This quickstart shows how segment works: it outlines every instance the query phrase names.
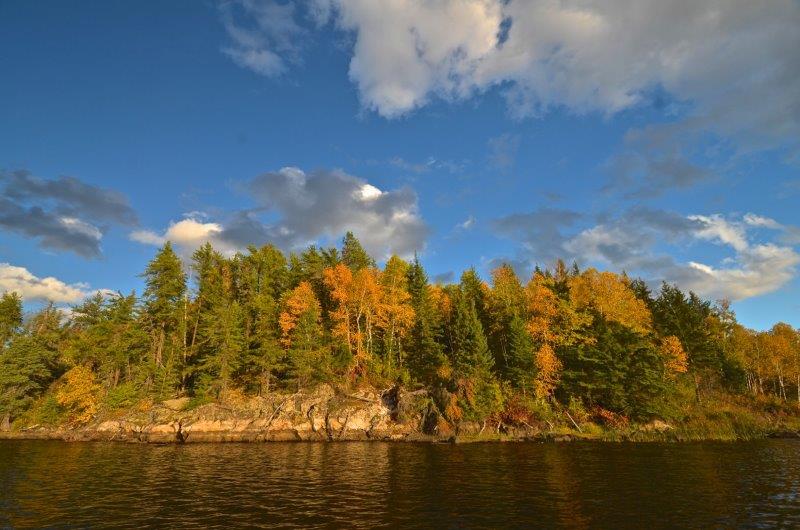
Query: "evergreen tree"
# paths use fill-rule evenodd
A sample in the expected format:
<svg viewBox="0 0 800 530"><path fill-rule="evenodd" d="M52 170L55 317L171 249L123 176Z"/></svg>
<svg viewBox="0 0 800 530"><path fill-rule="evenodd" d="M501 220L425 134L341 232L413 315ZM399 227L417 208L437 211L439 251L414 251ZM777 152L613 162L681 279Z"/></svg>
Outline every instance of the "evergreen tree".
<svg viewBox="0 0 800 530"><path fill-rule="evenodd" d="M21 328L23 314L21 297L15 292L5 292L0 299L0 351L17 331Z"/></svg>
<svg viewBox="0 0 800 530"><path fill-rule="evenodd" d="M164 393L173 384L177 382L180 372L180 363L185 355L188 302L185 298L186 292L186 276L182 268L181 261L168 241L148 265L143 275L146 286L144 293L144 317L147 328L151 335L153 375L160 379L158 393Z"/></svg>
<svg viewBox="0 0 800 530"><path fill-rule="evenodd" d="M281 342L286 351L286 362L287 376L296 381L299 386L321 376L327 369L327 354L323 346L323 330L321 324L321 307L309 282L301 282L296 288L286 294L282 302L283 310L279 319L282 335Z"/></svg>
<svg viewBox="0 0 800 530"><path fill-rule="evenodd" d="M374 259L368 255L357 238L349 230L344 237L342 248L342 262L354 272L366 268L374 268L376 265Z"/></svg>
<svg viewBox="0 0 800 530"><path fill-rule="evenodd" d="M535 389L534 383L537 369L536 364L536 351L533 339L528 330L525 321L515 314L509 322L507 329L507 355L508 363L506 372L508 380L516 387L528 392L533 393Z"/></svg>
<svg viewBox="0 0 800 530"><path fill-rule="evenodd" d="M202 358L201 368L202 372L200 385L202 389L215 391L217 395L224 392L230 388L234 377L243 364L246 344L244 331L245 319L244 312L238 302L232 301L228 303L219 303L212 306L209 313L213 321L213 325L208 325L205 331L208 348Z"/></svg>
<svg viewBox="0 0 800 530"><path fill-rule="evenodd" d="M466 295L458 296L454 308L453 331L453 348L451 354L451 361L457 377L471 377L475 375L484 376L490 373L494 364L481 323L479 319L473 302Z"/></svg>
<svg viewBox="0 0 800 530"><path fill-rule="evenodd" d="M452 384L458 397L458 402L462 417L471 420L484 420L502 407L502 397L499 386L492 373L493 359L489 351L486 338L473 301L459 291L454 304L453 315L453 348L450 353L453 370Z"/></svg>
<svg viewBox="0 0 800 530"><path fill-rule="evenodd" d="M653 341L648 337L616 322L608 321L598 316L592 326L593 341L580 343L561 350L564 366L561 388L563 394L581 398L590 406L596 405L609 410L636 417L646 417L654 412L657 399L663 396L666 389L664 381L664 361Z"/></svg>
<svg viewBox="0 0 800 530"><path fill-rule="evenodd" d="M714 313L710 302L704 301L691 292L688 297L677 287L664 283L660 294L653 304L654 325L660 336L674 336L679 339L688 357L689 369L694 378L696 397L700 401L700 387L702 381L713 377L721 372L721 345L714 337L711 323Z"/></svg>
<svg viewBox="0 0 800 530"><path fill-rule="evenodd" d="M428 278L416 255L408 270L407 279L411 305L415 314L415 321L407 340L408 344L406 348L409 368L413 377L417 380L426 384L435 385L440 382L447 368L447 361L442 345L436 340L438 320L434 305L430 294Z"/></svg>
<svg viewBox="0 0 800 530"><path fill-rule="evenodd" d="M59 354L58 348L62 332L61 319L63 315L52 304L48 304L29 321L24 332L15 336L8 347L0 353L0 418L6 423L25 411L64 370Z"/></svg>

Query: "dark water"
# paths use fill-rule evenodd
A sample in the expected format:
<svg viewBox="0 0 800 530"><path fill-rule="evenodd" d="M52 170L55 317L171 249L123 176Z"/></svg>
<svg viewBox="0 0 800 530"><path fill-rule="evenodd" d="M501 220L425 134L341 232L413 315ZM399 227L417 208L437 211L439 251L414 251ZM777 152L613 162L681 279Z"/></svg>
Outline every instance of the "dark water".
<svg viewBox="0 0 800 530"><path fill-rule="evenodd" d="M283 528L330 527L362 528L391 527L464 528L480 527L619 528L800 527L800 441L779 440L747 443L647 444L553 444L419 445L368 443L147 446L139 445L21 441L0 442L0 527L220 527L262 526Z"/></svg>

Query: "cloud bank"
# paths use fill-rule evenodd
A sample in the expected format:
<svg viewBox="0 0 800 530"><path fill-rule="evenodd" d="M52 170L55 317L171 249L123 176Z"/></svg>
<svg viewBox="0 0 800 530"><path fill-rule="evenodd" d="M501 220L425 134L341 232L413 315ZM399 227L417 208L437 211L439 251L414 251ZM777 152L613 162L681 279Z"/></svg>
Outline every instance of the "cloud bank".
<svg viewBox="0 0 800 530"><path fill-rule="evenodd" d="M68 284L53 277L38 277L23 267L14 266L7 263L0 263L0 292L16 292L26 301L51 301L55 303L77 303L92 293L86 284Z"/></svg>
<svg viewBox="0 0 800 530"><path fill-rule="evenodd" d="M800 256L791 246L780 241L792 230L772 219L752 214L732 218L717 214L684 216L674 212L636 207L618 216L604 219L594 225L576 231L573 227L580 216L574 212L547 209L504 217L495 221L494 228L498 234L513 238L520 243L522 251L514 261L528 271L534 264L549 265L556 258L575 260L582 264L606 266L640 276L655 283L666 281L711 298L726 298L736 301L776 291L795 277ZM667 250L696 251L705 243L720 247L728 255L716 265L689 259L681 261L672 256ZM758 230L777 234L776 241L758 242Z"/></svg>
<svg viewBox="0 0 800 530"><path fill-rule="evenodd" d="M40 247L50 250L69 251L87 258L95 258L101 255L100 242L110 223L131 226L138 223L136 212L130 207L125 196L115 191L87 184L76 178L64 176L50 180L40 178L25 170L0 172L0 229L38 240Z"/></svg>
<svg viewBox="0 0 800 530"><path fill-rule="evenodd" d="M264 173L238 187L257 204L255 208L231 213L224 219L210 222L191 216L172 224L162 232L134 231L130 239L147 244L159 245L168 239L188 253L207 241L222 251L230 254L251 244L272 243L285 250L294 250L323 239L335 239L352 230L372 255L382 259L392 254L408 256L423 248L429 230L418 214L417 197L411 188L383 191L362 179L337 170L306 172L294 167L287 167L278 171Z"/></svg>

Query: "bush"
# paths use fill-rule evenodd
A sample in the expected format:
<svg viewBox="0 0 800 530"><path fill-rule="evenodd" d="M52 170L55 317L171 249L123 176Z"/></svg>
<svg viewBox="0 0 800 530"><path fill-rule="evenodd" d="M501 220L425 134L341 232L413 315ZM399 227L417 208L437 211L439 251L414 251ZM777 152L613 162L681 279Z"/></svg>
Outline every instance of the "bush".
<svg viewBox="0 0 800 530"><path fill-rule="evenodd" d="M128 382L111 389L107 393L103 401L103 407L108 410L116 410L128 408L134 405L141 397L139 392L134 383Z"/></svg>
<svg viewBox="0 0 800 530"><path fill-rule="evenodd" d="M98 395L101 387L95 382L94 372L87 366L80 365L72 368L62 377L62 382L55 395L57 402L68 411L71 420L80 423L86 423L96 414L99 403Z"/></svg>

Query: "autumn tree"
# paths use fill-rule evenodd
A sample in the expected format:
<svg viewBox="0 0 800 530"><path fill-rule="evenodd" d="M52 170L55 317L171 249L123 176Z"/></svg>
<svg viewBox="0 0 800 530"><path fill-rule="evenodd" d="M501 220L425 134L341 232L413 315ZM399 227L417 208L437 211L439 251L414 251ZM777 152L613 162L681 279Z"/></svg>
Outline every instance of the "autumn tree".
<svg viewBox="0 0 800 530"><path fill-rule="evenodd" d="M525 373L533 374L533 341L525 327L525 321L527 316L525 292L516 274L511 266L505 264L492 271L492 288L488 291L486 299L486 316L484 326L487 330L490 348L494 355L495 366L503 377L512 379L516 385L522 384L521 376Z"/></svg>
<svg viewBox="0 0 800 530"><path fill-rule="evenodd" d="M279 322L281 330L281 343L287 353L287 359L286 363L288 375L300 384L322 374L326 368L326 362L323 344L323 333L320 314L321 310L319 302L310 283L302 281L298 286L284 296Z"/></svg>
<svg viewBox="0 0 800 530"><path fill-rule="evenodd" d="M381 331L383 338L383 354L385 362L390 365L403 366L403 342L414 323L415 313L411 303L411 296L408 291L408 273L409 265L399 257L393 255L387 262L384 269L379 278L380 290L381 295L378 306L376 326Z"/></svg>
<svg viewBox="0 0 800 530"><path fill-rule="evenodd" d="M352 359L351 373L356 376L365 373L369 364L372 360L375 332L375 327L382 295L377 269L365 268L359 269L354 272L342 263L324 271L324 280L333 302L333 309L330 315L333 326L332 331L333 335L343 341Z"/></svg>

